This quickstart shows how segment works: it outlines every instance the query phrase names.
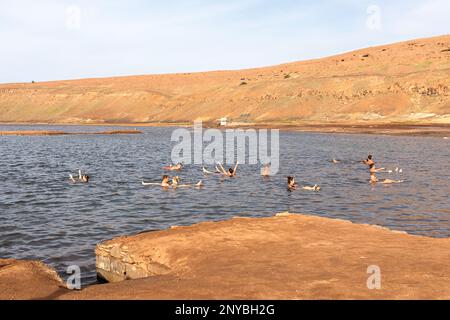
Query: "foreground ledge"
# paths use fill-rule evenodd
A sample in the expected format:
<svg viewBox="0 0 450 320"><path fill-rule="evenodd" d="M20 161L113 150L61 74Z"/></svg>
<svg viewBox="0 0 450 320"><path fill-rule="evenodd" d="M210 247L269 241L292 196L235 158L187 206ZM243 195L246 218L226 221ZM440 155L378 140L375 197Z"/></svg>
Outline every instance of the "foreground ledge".
<svg viewBox="0 0 450 320"><path fill-rule="evenodd" d="M98 275L113 282L129 279L141 279L91 287L81 293L78 297L185 299L297 299L310 298L314 299L417 298L450 298L450 239L440 239L415 236L375 226L353 224L348 221L284 213L270 218L236 218L226 221L201 223L186 227L176 227L163 231L142 233L134 236L118 238L99 244L96 249ZM367 268L372 265L380 266L381 272L381 290L368 290L367 285Z"/></svg>

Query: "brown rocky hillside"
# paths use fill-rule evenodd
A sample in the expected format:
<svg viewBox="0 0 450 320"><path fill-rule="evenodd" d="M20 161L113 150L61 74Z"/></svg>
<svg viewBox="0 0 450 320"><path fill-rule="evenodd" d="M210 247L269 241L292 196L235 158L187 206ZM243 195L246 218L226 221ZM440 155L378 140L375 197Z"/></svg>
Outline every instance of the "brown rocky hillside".
<svg viewBox="0 0 450 320"><path fill-rule="evenodd" d="M0 122L100 123L105 122L123 123L146 122L185 122L200 118L206 121L211 121L221 117L228 117L235 123L277 123L281 124L310 123L450 123L450 35L442 36L368 48L321 59L298 62L269 67L245 70L106 78L34 83L0 84Z"/></svg>

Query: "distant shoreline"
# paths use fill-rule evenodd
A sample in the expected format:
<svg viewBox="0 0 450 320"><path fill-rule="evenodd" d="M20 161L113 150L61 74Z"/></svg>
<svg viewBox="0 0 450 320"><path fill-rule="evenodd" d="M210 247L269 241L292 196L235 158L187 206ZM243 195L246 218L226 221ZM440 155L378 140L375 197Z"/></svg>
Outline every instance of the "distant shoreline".
<svg viewBox="0 0 450 320"><path fill-rule="evenodd" d="M142 134L142 132L137 130L116 130L112 131L92 132L69 132L50 130L14 130L12 131L0 131L0 136L45 136L68 135L106 135L129 134Z"/></svg>
<svg viewBox="0 0 450 320"><path fill-rule="evenodd" d="M211 122L204 122L204 128L215 128L228 129L233 128L238 129L278 129L282 131L312 132L317 133L367 134L413 136L450 137L450 124L442 123L444 124L428 123L424 124L410 123L342 123L329 123L325 124L313 123L283 123L275 122L253 123L231 123L226 126L219 126ZM112 126L121 127L187 127L192 126L192 123L185 122L129 123L107 123L103 122L91 123L0 123L0 125L9 126L80 126L103 126L108 127ZM99 132L68 132L53 130L25 130L13 131L0 131L0 136L11 135L54 135L118 134L138 134L143 132L137 130L119 130Z"/></svg>

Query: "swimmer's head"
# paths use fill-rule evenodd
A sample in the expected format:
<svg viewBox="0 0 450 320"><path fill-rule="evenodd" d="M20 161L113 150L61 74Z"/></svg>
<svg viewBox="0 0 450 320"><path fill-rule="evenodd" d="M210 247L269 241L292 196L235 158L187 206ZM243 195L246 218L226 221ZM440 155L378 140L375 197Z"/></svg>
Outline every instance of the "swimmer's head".
<svg viewBox="0 0 450 320"><path fill-rule="evenodd" d="M168 181L169 180L169 176L167 175L163 175L162 181L163 180L164 181Z"/></svg>
<svg viewBox="0 0 450 320"><path fill-rule="evenodd" d="M290 176L289 177L288 175L287 180L288 185L290 185L294 183L295 181L294 177Z"/></svg>
<svg viewBox="0 0 450 320"><path fill-rule="evenodd" d="M178 184L180 179L178 176L176 176L172 178L173 185L174 184Z"/></svg>
<svg viewBox="0 0 450 320"><path fill-rule="evenodd" d="M230 174L234 174L234 172L233 168L229 168L229 170L228 170Z"/></svg>
<svg viewBox="0 0 450 320"><path fill-rule="evenodd" d="M372 160L372 155L370 153L368 156L368 160Z"/></svg>
<svg viewBox="0 0 450 320"><path fill-rule="evenodd" d="M82 175L82 181L84 182L88 182L89 180L89 176L87 175Z"/></svg>

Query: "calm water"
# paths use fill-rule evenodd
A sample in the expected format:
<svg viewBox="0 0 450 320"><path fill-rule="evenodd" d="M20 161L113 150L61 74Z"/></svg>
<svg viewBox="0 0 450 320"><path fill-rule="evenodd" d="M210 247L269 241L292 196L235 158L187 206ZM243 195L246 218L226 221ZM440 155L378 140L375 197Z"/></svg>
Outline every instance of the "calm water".
<svg viewBox="0 0 450 320"><path fill-rule="evenodd" d="M200 166L189 165L179 174L185 183L204 179L205 189L162 190L158 187L142 187L141 179L158 181L163 173L162 166L170 162L172 128L142 128L144 135L22 137L0 137L0 211L2 219L0 226L0 258L38 259L54 266L63 277L67 266L77 263L83 270L83 285L95 281L95 264L94 247L99 242L121 235L166 228L172 225L188 225L199 221L228 219L233 216L270 216L279 211L298 212L385 226L390 228L433 237L448 237L450 233L449 178L450 141L441 138L319 134L280 132L280 150L281 162L279 174L268 179L261 179L258 166L244 165L239 167L237 178L204 177ZM403 167L403 175L386 174L378 176L406 180L403 184L370 186L367 168L356 161L365 157L369 151L373 153L378 165L392 169L396 167ZM285 187L287 174L294 174L300 184L321 184L322 190L318 193L300 190L289 192ZM78 167L91 175L89 185L73 185L68 182L68 173L77 173ZM101 131L104 127L51 127L67 131ZM0 130L14 130L25 128L18 126L0 126ZM344 160L338 165L328 162L334 157ZM34 126L33 129L49 129Z"/></svg>

